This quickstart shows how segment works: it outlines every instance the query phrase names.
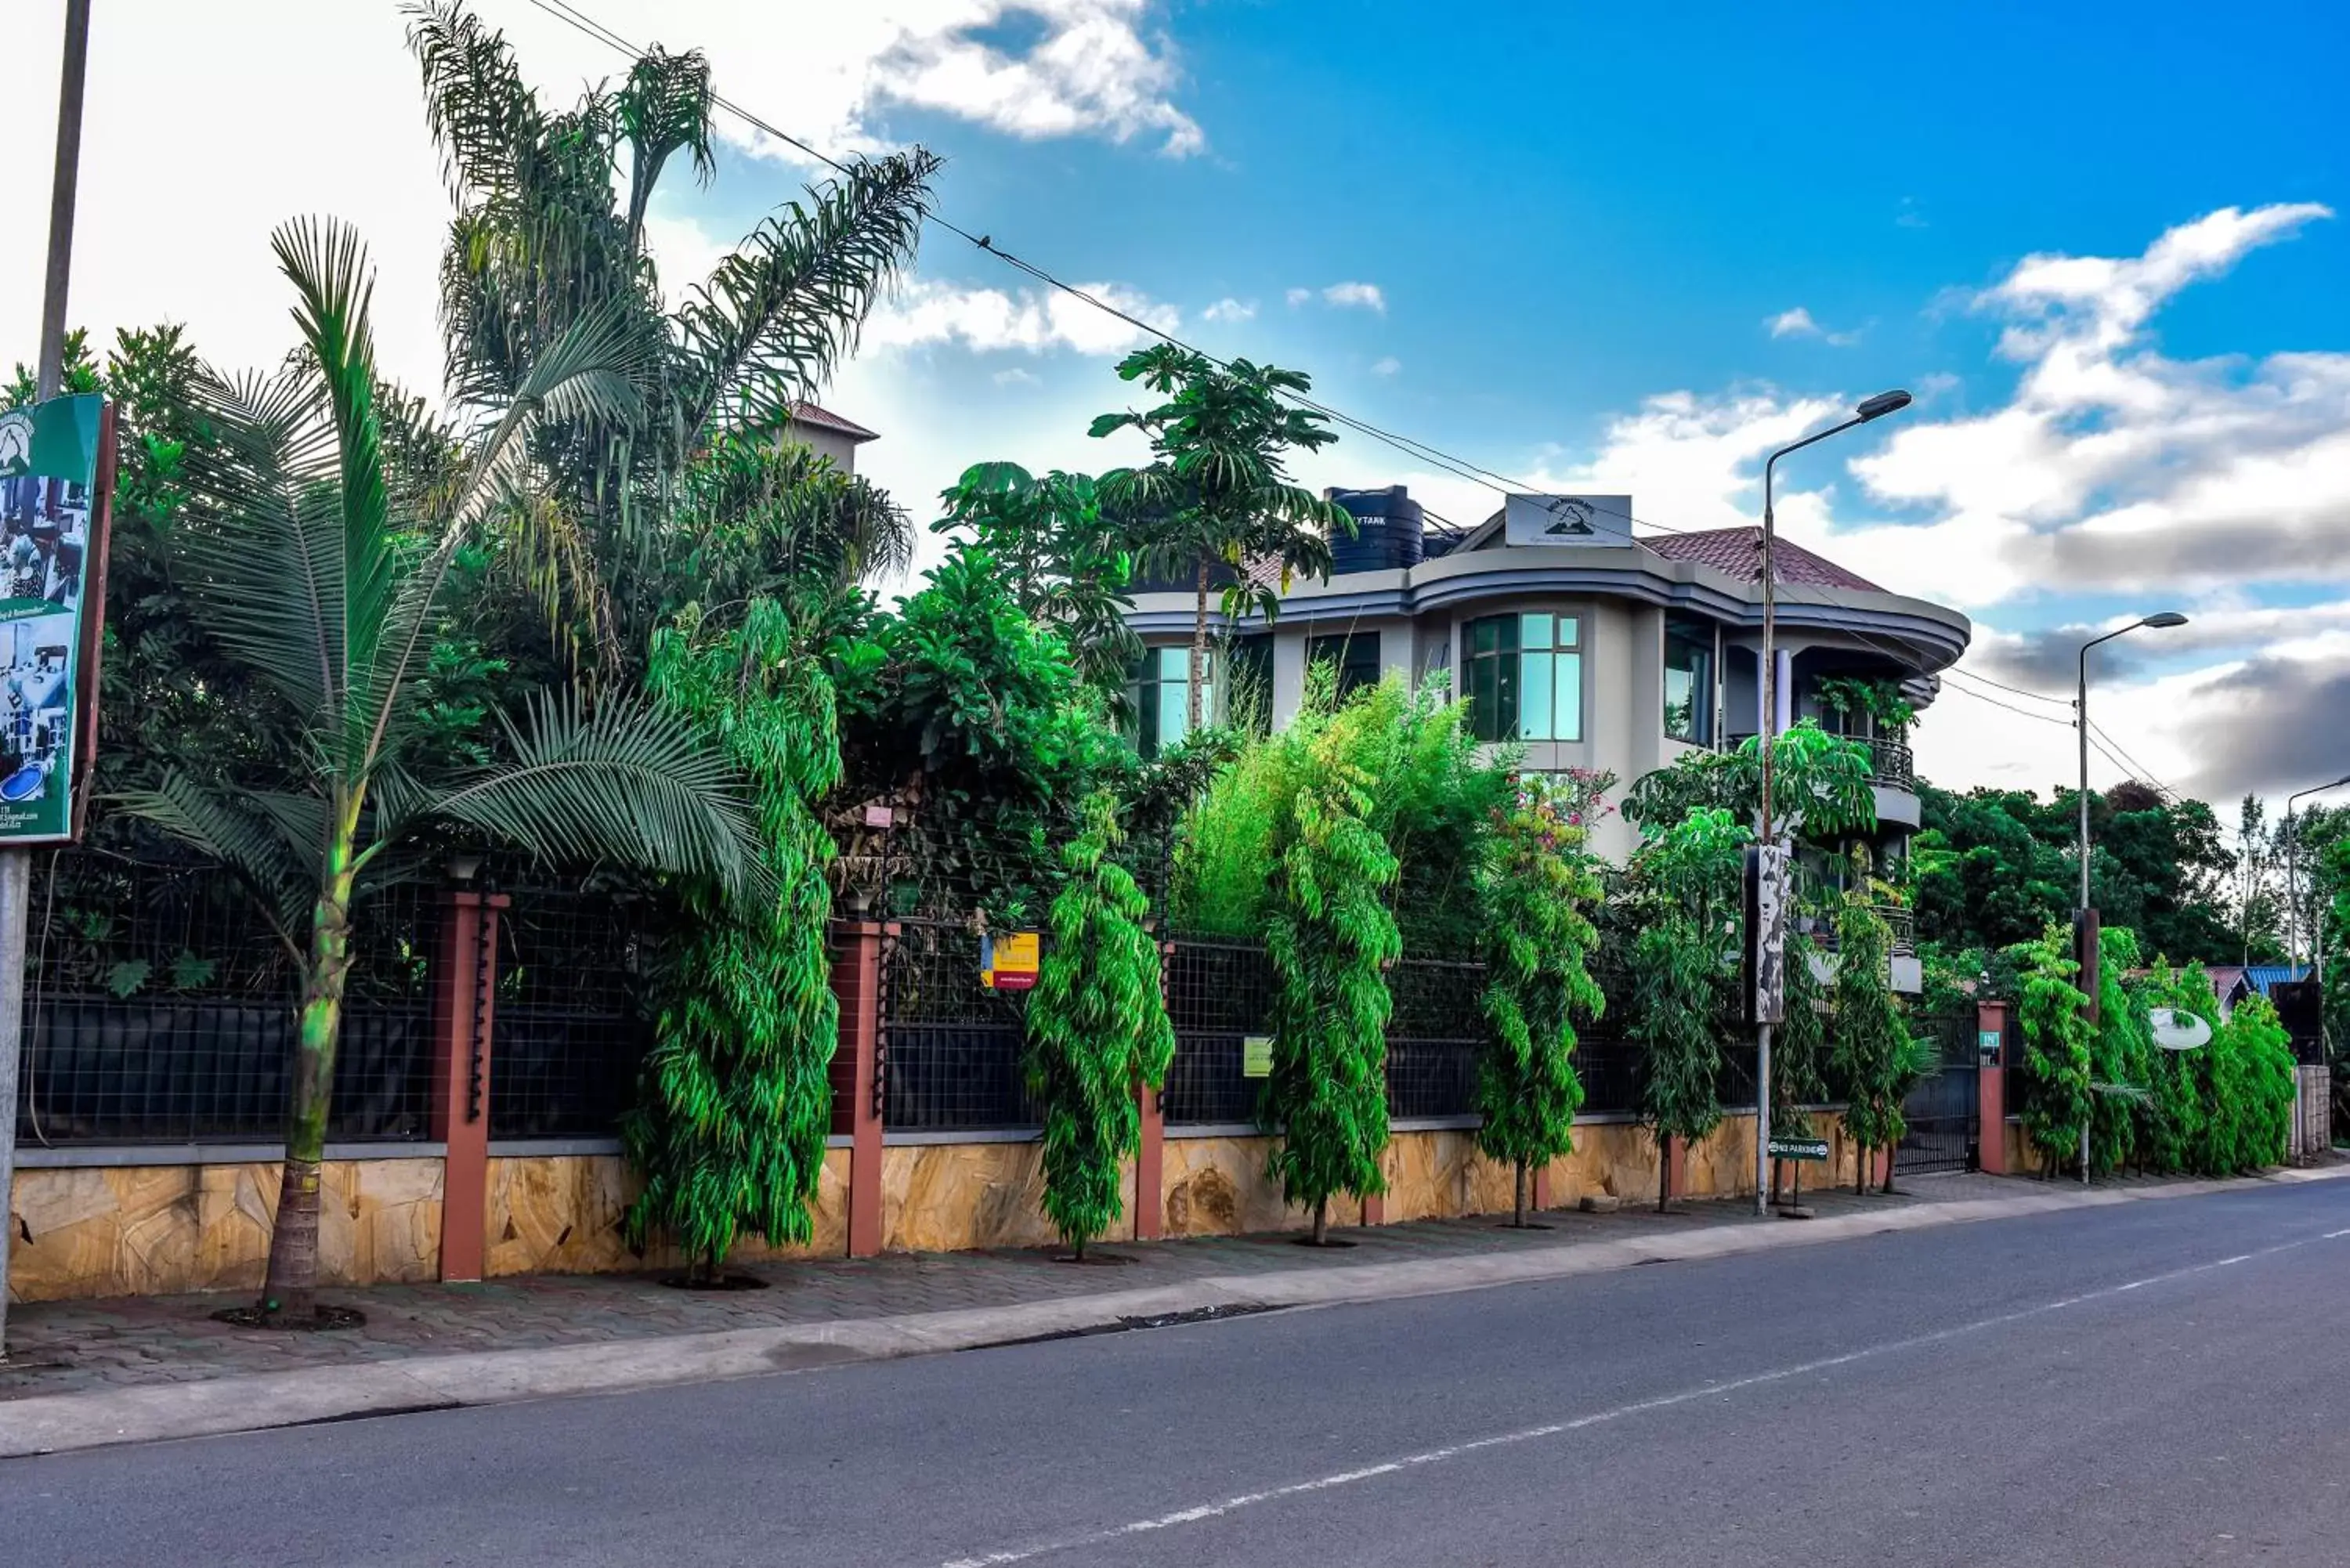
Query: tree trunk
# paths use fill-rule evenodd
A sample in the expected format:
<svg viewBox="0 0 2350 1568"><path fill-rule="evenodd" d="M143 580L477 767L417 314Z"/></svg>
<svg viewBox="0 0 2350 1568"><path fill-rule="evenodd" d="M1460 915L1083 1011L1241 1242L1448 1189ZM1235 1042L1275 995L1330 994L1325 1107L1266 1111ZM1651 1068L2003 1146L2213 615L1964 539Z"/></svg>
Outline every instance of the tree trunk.
<svg viewBox="0 0 2350 1568"><path fill-rule="evenodd" d="M1196 605L1194 635L1191 650L1187 687L1187 733L1196 733L1204 726L1204 691L1210 649L1209 617L1210 562L1203 558L1196 568Z"/></svg>
<svg viewBox="0 0 2350 1568"><path fill-rule="evenodd" d="M1896 1191L1894 1180L1898 1144L1887 1145L1887 1167L1880 1190L1883 1194L1893 1195Z"/></svg>
<svg viewBox="0 0 2350 1568"><path fill-rule="evenodd" d="M1082 1235L1074 1240L1074 1261L1079 1263L1083 1262L1085 1259L1086 1240Z"/></svg>
<svg viewBox="0 0 2350 1568"><path fill-rule="evenodd" d="M1327 1215L1328 1200L1326 1197L1316 1202L1314 1213L1312 1234L1312 1243L1318 1247L1326 1245L1327 1241Z"/></svg>
<svg viewBox="0 0 2350 1568"><path fill-rule="evenodd" d="M349 955L349 905L354 877L351 837L346 833L329 849L329 877L314 909L312 941L304 988L279 1198L261 1304L265 1314L305 1320L315 1314L321 1169Z"/></svg>
<svg viewBox="0 0 2350 1568"><path fill-rule="evenodd" d="M1515 1228L1525 1228L1527 1224L1528 1171L1526 1161L1522 1158L1515 1162L1515 1194L1513 1224Z"/></svg>
<svg viewBox="0 0 2350 1568"><path fill-rule="evenodd" d="M1660 1161L1659 1166L1659 1214L1668 1213L1671 1193L1672 1157L1673 1151L1669 1137L1659 1138Z"/></svg>
<svg viewBox="0 0 2350 1568"><path fill-rule="evenodd" d="M1867 1189L1868 1166L1871 1151L1868 1145L1863 1143L1857 1145L1855 1196L1866 1195Z"/></svg>

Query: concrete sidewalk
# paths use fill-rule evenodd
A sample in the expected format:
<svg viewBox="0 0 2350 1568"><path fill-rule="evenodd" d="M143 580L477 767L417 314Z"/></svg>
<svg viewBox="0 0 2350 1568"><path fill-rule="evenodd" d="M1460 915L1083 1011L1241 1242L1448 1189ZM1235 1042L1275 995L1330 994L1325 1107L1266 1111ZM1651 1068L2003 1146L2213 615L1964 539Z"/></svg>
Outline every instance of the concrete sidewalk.
<svg viewBox="0 0 2350 1568"><path fill-rule="evenodd" d="M1810 1224L1758 1221L1734 1203L1700 1205L1685 1216L1545 1214L1550 1231L1511 1231L1484 1218L1347 1231L1361 1244L1350 1251L1306 1252L1287 1235L1118 1245L1130 1269L1054 1267L1038 1252L955 1254L774 1265L763 1270L777 1288L723 1295L686 1294L636 1275L332 1293L370 1314L368 1328L347 1334L255 1334L209 1323L221 1296L21 1306L9 1364L0 1369L0 1457L363 1417L736 1377L1149 1324L1153 1320L1395 1299L1842 1240L1870 1234L2350 1176L2350 1164L2226 1182L2111 1182L2088 1189L1987 1177L1917 1178L1905 1199L1825 1197Z"/></svg>

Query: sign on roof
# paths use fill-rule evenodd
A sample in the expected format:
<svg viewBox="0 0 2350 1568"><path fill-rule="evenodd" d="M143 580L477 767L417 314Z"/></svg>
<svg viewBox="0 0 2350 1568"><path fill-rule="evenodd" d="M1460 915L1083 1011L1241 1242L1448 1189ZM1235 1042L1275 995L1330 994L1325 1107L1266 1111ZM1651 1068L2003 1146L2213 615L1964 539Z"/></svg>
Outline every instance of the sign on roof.
<svg viewBox="0 0 2350 1568"><path fill-rule="evenodd" d="M1504 544L1515 546L1628 545L1632 541L1632 498L1628 495L1512 495L1506 498Z"/></svg>

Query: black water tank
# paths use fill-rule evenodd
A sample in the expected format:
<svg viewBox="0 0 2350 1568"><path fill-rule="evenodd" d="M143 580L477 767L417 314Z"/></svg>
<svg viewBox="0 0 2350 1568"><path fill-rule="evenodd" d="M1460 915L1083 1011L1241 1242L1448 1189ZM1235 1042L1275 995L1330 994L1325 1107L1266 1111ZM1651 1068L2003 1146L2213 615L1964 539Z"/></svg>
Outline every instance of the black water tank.
<svg viewBox="0 0 2350 1568"><path fill-rule="evenodd" d="M1329 490L1325 495L1356 518L1357 534L1353 539L1332 537L1333 575L1407 567L1417 565L1422 558L1424 514L1421 505L1409 497L1407 487L1399 484L1374 490Z"/></svg>

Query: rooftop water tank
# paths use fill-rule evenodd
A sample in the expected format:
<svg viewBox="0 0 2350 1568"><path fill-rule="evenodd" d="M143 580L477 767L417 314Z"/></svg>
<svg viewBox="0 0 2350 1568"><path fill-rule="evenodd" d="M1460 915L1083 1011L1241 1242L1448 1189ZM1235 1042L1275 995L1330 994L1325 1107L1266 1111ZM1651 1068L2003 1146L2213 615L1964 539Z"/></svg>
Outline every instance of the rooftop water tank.
<svg viewBox="0 0 2350 1568"><path fill-rule="evenodd" d="M1334 575L1410 567L1422 560L1424 509L1409 498L1406 485L1397 484L1376 490L1327 490L1325 495L1356 518L1356 536L1349 540L1335 531L1330 541Z"/></svg>

